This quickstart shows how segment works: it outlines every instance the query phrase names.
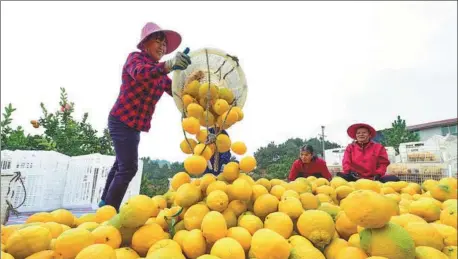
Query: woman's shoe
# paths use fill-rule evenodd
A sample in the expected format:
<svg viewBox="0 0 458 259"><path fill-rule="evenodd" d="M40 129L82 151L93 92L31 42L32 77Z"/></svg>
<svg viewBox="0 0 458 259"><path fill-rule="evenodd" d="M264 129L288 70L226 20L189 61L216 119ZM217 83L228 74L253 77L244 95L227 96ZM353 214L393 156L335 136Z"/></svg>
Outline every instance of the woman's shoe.
<svg viewBox="0 0 458 259"><path fill-rule="evenodd" d="M100 207L102 207L106 205L105 201L103 200L101 200L98 205Z"/></svg>

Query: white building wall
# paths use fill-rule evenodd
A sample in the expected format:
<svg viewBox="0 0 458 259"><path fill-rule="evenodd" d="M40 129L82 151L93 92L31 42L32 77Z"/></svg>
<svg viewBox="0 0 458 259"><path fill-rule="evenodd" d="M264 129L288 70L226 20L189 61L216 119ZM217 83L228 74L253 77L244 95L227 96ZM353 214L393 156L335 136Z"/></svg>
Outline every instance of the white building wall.
<svg viewBox="0 0 458 259"><path fill-rule="evenodd" d="M420 137L420 141L425 141L434 136L435 135L442 135L441 127L434 127L436 128L432 128L421 130L419 130L418 133Z"/></svg>

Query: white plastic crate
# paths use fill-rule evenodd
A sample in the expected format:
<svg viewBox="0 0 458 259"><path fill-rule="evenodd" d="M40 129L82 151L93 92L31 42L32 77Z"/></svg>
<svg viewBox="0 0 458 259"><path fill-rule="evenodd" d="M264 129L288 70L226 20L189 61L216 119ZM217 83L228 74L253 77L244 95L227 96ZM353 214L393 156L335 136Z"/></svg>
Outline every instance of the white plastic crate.
<svg viewBox="0 0 458 259"><path fill-rule="evenodd" d="M387 152L390 163L395 163L396 161L396 152L394 148L392 147L385 147L385 148Z"/></svg>
<svg viewBox="0 0 458 259"><path fill-rule="evenodd" d="M125 195L121 204L127 201L131 197L140 193L140 189L141 181L143 170L143 161L139 158L138 165L138 170L136 174L130 183ZM98 208L98 203L100 202L101 198L108 174L111 169L112 164L111 166L104 166L102 172L97 179L96 190L96 196L93 198L91 206L94 210ZM114 163L114 156L113 161Z"/></svg>
<svg viewBox="0 0 458 259"><path fill-rule="evenodd" d="M13 155L13 151L6 150L2 150L4 151L1 151L1 173L10 174L10 170L12 165Z"/></svg>
<svg viewBox="0 0 458 259"><path fill-rule="evenodd" d="M1 199L0 218L1 224L5 224L6 222L7 211L8 205L6 201L7 199L7 194L9 185L14 175L12 174L2 173L1 178L1 187L0 191Z"/></svg>
<svg viewBox="0 0 458 259"><path fill-rule="evenodd" d="M2 151L2 174L9 174L20 170L26 191L25 203L17 209L20 212L48 211L56 209L61 207L64 190L67 171L68 163L70 157L54 151L30 151L19 150L15 151ZM14 197L12 197L12 204L15 208L23 201L25 193L21 185L14 185Z"/></svg>
<svg viewBox="0 0 458 259"><path fill-rule="evenodd" d="M448 141L445 142L442 147L442 151L443 157L445 161L456 160L458 156L458 143L456 137L454 140Z"/></svg>
<svg viewBox="0 0 458 259"><path fill-rule="evenodd" d="M96 194L97 179L99 178L99 174L108 174L114 162L115 158L114 156L107 156L99 154L92 154L88 155L76 156L70 159L66 183L66 191L63 198L62 206L69 209L76 208L87 208L91 207L93 198Z"/></svg>
<svg viewBox="0 0 458 259"><path fill-rule="evenodd" d="M458 160L456 157L453 159L451 159L447 161L447 164L449 172L448 176L458 178Z"/></svg>
<svg viewBox="0 0 458 259"><path fill-rule="evenodd" d="M62 206L67 209L82 208L91 208L96 209L100 200L107 177L115 161L115 156L110 156L98 154L91 154L89 155L78 156L70 158L66 183L66 191L63 198ZM139 159L138 166L138 171L136 175L132 180L128 188L124 197L123 202L130 197L139 193L140 189L143 162Z"/></svg>
<svg viewBox="0 0 458 259"><path fill-rule="evenodd" d="M441 149L439 145L434 140L429 142L417 142L401 143L399 147L399 151L401 156L401 161L404 163L438 163L443 162Z"/></svg>
<svg viewBox="0 0 458 259"><path fill-rule="evenodd" d="M342 162L344 154L346 148L334 148L336 149L331 149L325 150L325 156L326 164L329 166L335 166L342 165Z"/></svg>

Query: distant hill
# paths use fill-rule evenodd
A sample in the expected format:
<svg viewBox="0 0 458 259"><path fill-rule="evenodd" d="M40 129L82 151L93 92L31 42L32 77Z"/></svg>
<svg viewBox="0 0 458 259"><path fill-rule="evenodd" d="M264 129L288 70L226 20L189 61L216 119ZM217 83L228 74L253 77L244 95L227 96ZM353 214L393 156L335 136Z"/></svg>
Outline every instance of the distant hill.
<svg viewBox="0 0 458 259"><path fill-rule="evenodd" d="M155 159L156 160L152 160L152 162L157 162L161 167L166 164L169 165L172 163L167 160Z"/></svg>
<svg viewBox="0 0 458 259"><path fill-rule="evenodd" d="M141 158L145 164L146 161L153 163L157 163L161 168L164 165L169 165L169 167L172 163L170 161L161 159L152 159L149 157L143 157Z"/></svg>

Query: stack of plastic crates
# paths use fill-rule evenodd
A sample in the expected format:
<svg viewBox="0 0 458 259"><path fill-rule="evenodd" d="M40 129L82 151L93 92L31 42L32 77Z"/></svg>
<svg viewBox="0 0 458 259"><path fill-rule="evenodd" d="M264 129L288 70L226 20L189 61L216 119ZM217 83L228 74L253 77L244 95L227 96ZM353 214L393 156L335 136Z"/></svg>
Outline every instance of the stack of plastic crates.
<svg viewBox="0 0 458 259"><path fill-rule="evenodd" d="M402 143L399 148L401 159L401 163L391 164L388 168L388 173L398 176L403 181L415 182L420 184L426 180L430 179L439 180L444 177L447 177L448 173L447 165L443 162L442 153L439 145L432 141L426 142L418 142Z"/></svg>
<svg viewBox="0 0 458 259"><path fill-rule="evenodd" d="M2 174L11 174L17 171L21 172L21 177L25 186L25 194L21 184L15 184L12 188L14 195L11 199L12 207L16 207L23 202L25 195L25 203L17 209L21 212L49 211L57 209L61 207L64 190L68 164L70 157L54 151L27 151L19 150L17 151L2 151Z"/></svg>
<svg viewBox="0 0 458 259"><path fill-rule="evenodd" d="M454 158L449 160L448 162L449 172L449 176L452 177L458 178L458 161L457 157Z"/></svg>
<svg viewBox="0 0 458 259"><path fill-rule="evenodd" d="M91 154L80 156L72 157L69 163L66 185L65 189L66 189L62 204L64 208L70 209L83 208L91 208L96 209L100 200L107 177L115 161L115 156L110 156L98 154ZM139 162L139 170L131 182L124 198L123 202L129 197L139 193L141 180L141 176L143 164L141 160Z"/></svg>
<svg viewBox="0 0 458 259"><path fill-rule="evenodd" d="M398 163L396 164L391 164L388 166L387 173L389 174L398 176L402 181L414 182L420 184L429 179L439 180L444 177L446 177L448 172L446 164L428 164L422 163L424 164L418 163Z"/></svg>
<svg viewBox="0 0 458 259"><path fill-rule="evenodd" d="M449 171L449 176L457 178L458 166L458 141L456 137L448 136L444 144L443 151L445 163L448 165Z"/></svg>

